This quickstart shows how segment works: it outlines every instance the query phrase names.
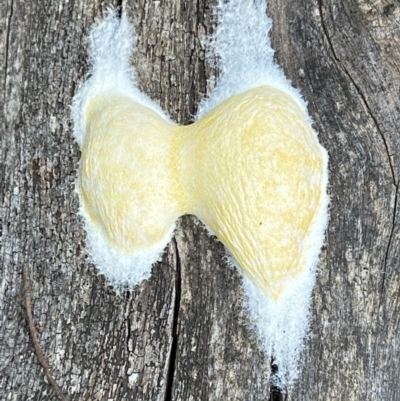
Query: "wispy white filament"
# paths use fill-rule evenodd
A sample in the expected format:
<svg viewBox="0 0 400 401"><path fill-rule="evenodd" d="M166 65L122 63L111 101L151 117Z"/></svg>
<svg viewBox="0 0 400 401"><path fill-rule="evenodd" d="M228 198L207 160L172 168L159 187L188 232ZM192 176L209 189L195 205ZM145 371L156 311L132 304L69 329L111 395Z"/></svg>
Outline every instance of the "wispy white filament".
<svg viewBox="0 0 400 401"><path fill-rule="evenodd" d="M219 6L219 23L215 33L208 43L208 54L217 60L219 75L216 81L216 86L210 96L201 103L196 118L197 120L218 104L231 96L261 85L269 85L280 89L290 94L297 102L307 116L306 105L298 90L294 89L283 73L282 69L274 63L272 50L268 34L271 27L271 21L266 14L266 5L264 0L231 0ZM277 302L269 299L242 273L243 281L252 324L263 348L269 356L273 357L279 370L276 380L277 384L289 385L297 378L299 370L299 357L303 348L308 328L310 300L316 274L316 266L326 224L328 199L326 196L323 213L313 230L315 248L308 253L304 272L288 282L284 293ZM166 114L146 96L138 90L134 80L134 71L129 62L130 56L133 50L134 36L133 27L124 15L120 20L114 11L110 11L104 20L95 26L90 35L90 61L92 65L91 76L78 92L74 99L72 112L75 126L74 133L78 142L82 144L85 128L84 119L86 107L89 100L105 90L117 91L130 96L138 102L151 108L168 121ZM88 243L93 260L101 273L106 275L112 284L119 286L126 284L132 287L150 274L152 264L160 257L164 247L134 257L118 253L107 242L100 232L91 226L86 215L82 211L88 235Z"/></svg>
<svg viewBox="0 0 400 401"><path fill-rule="evenodd" d="M214 34L206 40L208 57L216 62L219 75L216 81L216 86L210 96L201 103L196 117L197 119L208 113L214 107L231 96L262 85L269 85L280 89L293 96L307 116L306 105L299 91L292 86L290 82L284 75L283 70L273 61L274 51L271 47L269 35L272 23L266 14L266 0L231 0L221 4L218 8L219 22Z"/></svg>
<svg viewBox="0 0 400 401"><path fill-rule="evenodd" d="M208 39L208 56L217 60L217 69L219 73L215 88L208 98L201 103L196 118L197 119L208 113L215 106L231 96L261 85L269 85L280 89L291 95L297 102L311 123L306 104L299 91L293 87L279 66L274 63L273 57L274 53L270 43L269 33L272 23L266 13L266 0L230 0L221 4L219 8L219 24L213 36ZM304 346L304 339L308 332L309 324L311 294L314 286L319 253L322 246L327 219L328 196L324 201L324 208L319 220L313 228L313 236L314 248L309 252L304 272L287 283L285 293L276 301L269 299L242 273L248 308L253 326L264 349L278 367L278 372L274 379L277 385L287 386L295 381L301 368L299 358ZM232 259L232 264L242 271ZM324 185L328 182L326 175Z"/></svg>
<svg viewBox="0 0 400 401"><path fill-rule="evenodd" d="M157 112L165 120L170 121L169 117L150 99L137 88L134 77L134 69L130 64L130 57L134 49L133 45L135 39L133 26L125 15L119 18L116 10L111 9L106 12L105 18L94 25L88 38L89 46L89 59L91 64L90 77L78 91L73 100L72 109L72 116L74 123L74 135L78 143L82 145L85 133L85 115L87 106L90 100L102 93L118 93L127 96ZM81 213L84 220L87 234L87 244L93 261L100 273L105 275L110 282L118 289L127 288L132 288L144 279L150 276L152 264L159 260L170 238L161 246L150 251L146 250L134 256L121 253L111 246L101 231L95 227L86 213L82 208ZM79 189L79 176L76 183L78 195L81 196ZM170 234L172 237L173 227Z"/></svg>

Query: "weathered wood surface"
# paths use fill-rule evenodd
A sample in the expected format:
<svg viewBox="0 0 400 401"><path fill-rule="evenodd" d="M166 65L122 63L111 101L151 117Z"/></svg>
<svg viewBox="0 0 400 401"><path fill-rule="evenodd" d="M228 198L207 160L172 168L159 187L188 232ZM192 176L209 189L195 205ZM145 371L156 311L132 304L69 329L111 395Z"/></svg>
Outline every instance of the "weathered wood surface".
<svg viewBox="0 0 400 401"><path fill-rule="evenodd" d="M44 1L3 0L0 9L0 101L2 105L0 163L1 226L0 331L0 400L55 400L55 396L38 363L29 334L23 300L22 265L29 265L33 288L33 306L40 342L58 383L71 400L269 400L269 361L258 349L241 308L243 295L238 274L227 266L222 245L208 236L203 226L191 217L183 217L162 262L154 266L152 277L134 292L117 296L88 260L74 183L80 152L72 137L69 106L76 87L88 71L84 38L93 22L111 2L54 0ZM275 23L271 34L278 62L309 102L310 113L330 156L331 217L314 295L311 332L302 361L303 370L297 384L289 392L289 400L400 400L398 365L400 358L399 298L400 288L398 199L400 110L400 3L395 1L293 0L270 0L269 13ZM211 32L217 19L211 10L215 1L123 1L123 7L135 22L139 48L134 57L140 87L180 123L189 123L199 101L209 91L215 72L204 58L203 35Z"/></svg>
<svg viewBox="0 0 400 401"><path fill-rule="evenodd" d="M331 217L327 235L327 246L323 254L319 277L314 293L313 325L303 372L291 399L362 400L400 400L400 386L397 379L400 356L399 298L400 292L399 239L398 185L400 162L399 158L400 62L400 3L374 1L330 1L310 2L300 1L296 7L279 1L271 4L271 14L276 15L273 36L278 59L309 102L309 109L321 138L330 155L330 171Z"/></svg>

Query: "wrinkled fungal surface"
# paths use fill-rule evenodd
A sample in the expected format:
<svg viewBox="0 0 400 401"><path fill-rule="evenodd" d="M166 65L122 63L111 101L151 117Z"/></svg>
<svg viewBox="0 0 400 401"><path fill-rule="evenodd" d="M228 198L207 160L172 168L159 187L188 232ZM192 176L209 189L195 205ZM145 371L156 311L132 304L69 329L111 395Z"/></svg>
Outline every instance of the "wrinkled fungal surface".
<svg viewBox="0 0 400 401"><path fill-rule="evenodd" d="M177 219L184 214L194 214L225 245L229 259L242 275L250 324L267 353L279 364L279 379L288 383L295 379L298 371L297 362L308 326L309 302L315 280L316 266L327 219L327 153L320 145L307 113L305 102L274 62L268 36L270 25L262 0L250 3L234 0L222 5L220 23L209 45L209 56L217 55L221 72L213 92L201 103L194 124L179 127L159 107L137 88L130 60L135 30L124 14L120 19L113 10L93 28L90 37L91 76L74 97L73 112L76 138L80 145L82 154L77 185L88 236L88 245L95 265L117 288L134 286L150 275L152 264L158 260L173 235Z"/></svg>

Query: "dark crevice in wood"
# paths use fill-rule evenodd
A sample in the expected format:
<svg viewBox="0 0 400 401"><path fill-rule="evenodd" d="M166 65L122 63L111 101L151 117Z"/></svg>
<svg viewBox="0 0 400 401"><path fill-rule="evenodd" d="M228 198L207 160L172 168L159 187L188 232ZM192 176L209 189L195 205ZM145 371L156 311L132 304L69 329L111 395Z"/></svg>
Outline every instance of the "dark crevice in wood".
<svg viewBox="0 0 400 401"><path fill-rule="evenodd" d="M376 118L373 113L369 105L365 96L362 92L361 88L359 87L350 73L339 58L336 53L327 28L324 17L322 0L318 0L318 4L322 28L334 58L338 65L342 70L348 77L355 88L374 123L383 141L390 166L393 184L397 189L397 182L392 160L389 149L389 146L383 133Z"/></svg>
<svg viewBox="0 0 400 401"><path fill-rule="evenodd" d="M175 373L175 367L177 355L178 347L178 324L180 307L181 299L181 262L179 254L178 246L175 237L172 240L174 247L176 259L175 286L175 297L173 317L172 334L172 342L171 349L169 357L169 363L167 375L166 391L165 396L165 401L172 401L172 397L173 385Z"/></svg>
<svg viewBox="0 0 400 401"><path fill-rule="evenodd" d="M118 14L118 17L121 18L123 10L123 0L118 0L117 3L116 9Z"/></svg>
<svg viewBox="0 0 400 401"><path fill-rule="evenodd" d="M396 226L397 202L398 202L398 191L399 187L400 186L396 185L396 189L394 203L393 212L392 225L386 250L383 269L382 276L382 281L380 291L380 299L382 299L382 296L384 291L386 279L387 264L389 255L390 248L392 244L394 235L394 231Z"/></svg>
<svg viewBox="0 0 400 401"><path fill-rule="evenodd" d="M8 23L6 36L5 53L5 71L4 90L4 98L6 95L6 87L8 71L8 66L9 46L10 37L11 25L11 21L13 14L13 0L11 0L10 13L8 19Z"/></svg>
<svg viewBox="0 0 400 401"><path fill-rule="evenodd" d="M126 342L127 354L129 355L130 353L129 344L131 337L131 320L128 315L125 321L126 321L127 332L126 335Z"/></svg>
<svg viewBox="0 0 400 401"><path fill-rule="evenodd" d="M318 0L321 22L323 30L333 55L340 68L345 72L356 89L376 127L383 141L390 166L393 183L395 190L395 197L393 211L392 224L387 246L386 249L382 273L382 281L380 287L380 299L382 299L386 281L387 263L388 263L389 253L393 240L395 227L397 210L398 192L399 186L397 182L391 157L389 150L389 146L383 133L380 128L379 124L372 111L361 89L356 83L337 55L335 51L325 23L323 12L322 0Z"/></svg>
<svg viewBox="0 0 400 401"><path fill-rule="evenodd" d="M282 388L279 384L276 379L276 376L278 372L278 367L274 362L274 358L272 358L271 361L271 381L270 388L269 401L286 401L287 399L287 393L284 388Z"/></svg>
<svg viewBox="0 0 400 401"><path fill-rule="evenodd" d="M38 360L42 367L45 374L58 398L62 401L69 401L63 394L61 390L52 375L51 370L44 356L39 343L38 337L38 333L36 329L33 317L32 308L32 293L31 284L30 280L28 267L25 265L22 270L23 274L23 279L25 294L25 303L29 327L35 350Z"/></svg>
<svg viewBox="0 0 400 401"><path fill-rule="evenodd" d="M129 309L127 313L127 317L125 318L126 328L126 347L128 358L131 352L130 347L130 342L132 334L131 329L131 321L129 313L129 311L131 308L131 303L132 305L131 298L131 293L130 291L126 291L125 296L126 303L129 308ZM127 365L127 367L127 372L129 369Z"/></svg>

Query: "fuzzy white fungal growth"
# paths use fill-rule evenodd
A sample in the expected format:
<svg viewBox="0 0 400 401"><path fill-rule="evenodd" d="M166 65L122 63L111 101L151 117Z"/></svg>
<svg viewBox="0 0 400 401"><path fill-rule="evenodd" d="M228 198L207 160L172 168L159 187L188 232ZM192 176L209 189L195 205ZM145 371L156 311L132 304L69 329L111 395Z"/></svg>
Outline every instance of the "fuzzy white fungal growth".
<svg viewBox="0 0 400 401"><path fill-rule="evenodd" d="M219 7L220 22L214 36L209 41L209 56L217 58L220 74L214 92L201 103L195 124L180 128L134 84L134 69L128 64L134 38L133 28L125 16L119 19L114 11L110 11L104 20L93 28L90 37L91 76L75 96L73 104L74 133L83 153L77 185L88 235L88 243L93 260L100 272L118 287L136 285L150 274L151 266L159 257L172 236L176 220L183 214L193 214L199 217L230 251L232 263L242 275L252 324L264 349L275 361L279 369L276 384L290 385L298 375L298 361L308 328L310 299L315 280L317 263L327 219L327 153L319 144L304 102L299 92L293 88L273 59L268 33L271 26L263 0L232 0Z"/></svg>
<svg viewBox="0 0 400 401"><path fill-rule="evenodd" d="M214 35L209 39L208 56L218 60L217 67L220 73L213 93L201 103L196 118L202 117L218 104L231 96L261 85L272 86L288 93L299 105L311 124L312 121L307 112L307 105L300 93L284 75L283 71L273 60L274 51L270 44L269 33L272 23L266 13L266 0L247 1L241 0L230 0L219 6L219 23ZM277 385L290 385L298 377L299 369L298 361L304 346L304 340L309 328L311 294L315 283L317 265L328 217L328 197L325 191L328 179L327 162L327 153L326 158L325 173L322 185L324 189L323 205L313 231L312 246L308 250L303 272L286 283L285 294L276 301L266 297L242 270L234 259L229 260L242 274L247 300L247 306L253 321L253 325L268 355L272 355L279 371L275 378Z"/></svg>
<svg viewBox="0 0 400 401"><path fill-rule="evenodd" d="M130 64L130 57L133 51L133 44L135 39L133 26L125 15L119 18L115 9L108 9L104 20L97 22L92 29L88 38L89 46L89 58L91 65L90 77L79 90L73 99L72 110L72 116L74 123L74 135L81 148L84 142L86 129L86 111L91 100L105 93L118 93L130 97L140 104L153 110L163 119L169 123L169 117L153 102L144 94L137 89L134 77L134 70ZM87 242L92 259L101 274L105 275L116 288L132 288L144 279L149 278L153 262L159 261L166 244L172 236L175 227L171 227L169 236L165 243L154 249L146 250L134 255L120 252L109 244L103 232L94 225L85 210L81 199L81 214L84 219L87 233ZM82 194L80 188L80 177L78 177L76 186L80 199Z"/></svg>
<svg viewBox="0 0 400 401"><path fill-rule="evenodd" d="M219 72L215 88L209 97L202 102L197 113L197 119L208 113L211 109L231 96L259 86L271 86L281 90L292 96L307 117L306 104L299 91L292 86L290 82L284 75L283 71L273 60L274 51L271 47L270 40L268 35L273 22L266 16L266 0L253 0L249 1L237 0L231 0L221 4L218 9L219 23L213 36L206 40L208 58L212 60L217 60L216 66Z"/></svg>

